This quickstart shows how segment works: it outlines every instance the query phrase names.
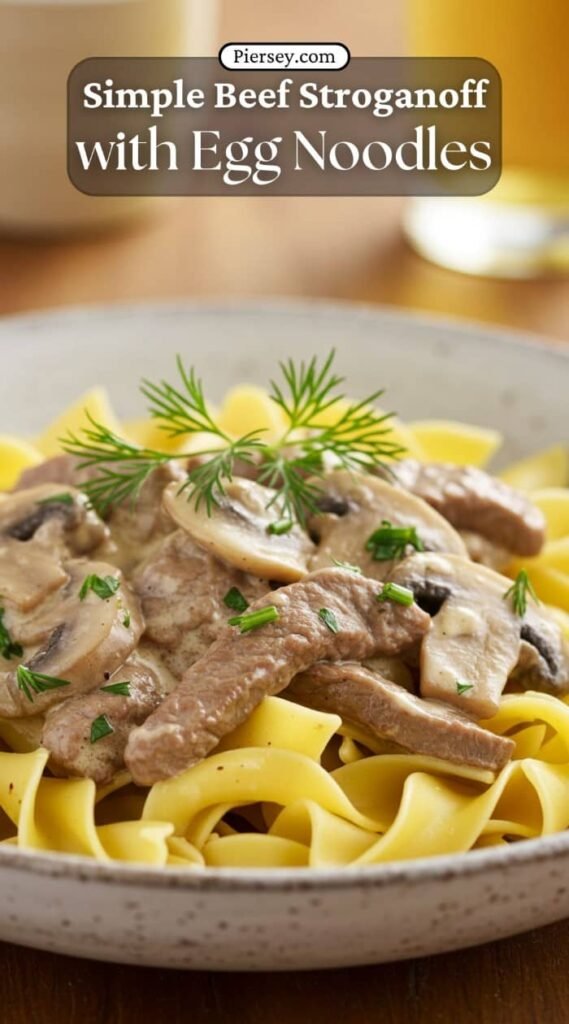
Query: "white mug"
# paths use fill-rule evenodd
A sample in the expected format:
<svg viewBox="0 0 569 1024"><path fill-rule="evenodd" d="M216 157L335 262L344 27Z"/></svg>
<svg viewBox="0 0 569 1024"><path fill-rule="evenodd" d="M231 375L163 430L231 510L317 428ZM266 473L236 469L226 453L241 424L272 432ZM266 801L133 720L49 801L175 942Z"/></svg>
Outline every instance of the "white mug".
<svg viewBox="0 0 569 1024"><path fill-rule="evenodd" d="M0 0L0 232L49 234L84 228L100 228L137 215L156 200L124 197L89 197L76 190L67 177L66 131L67 125L67 77L75 64L90 56L208 56L214 51L218 0Z"/></svg>

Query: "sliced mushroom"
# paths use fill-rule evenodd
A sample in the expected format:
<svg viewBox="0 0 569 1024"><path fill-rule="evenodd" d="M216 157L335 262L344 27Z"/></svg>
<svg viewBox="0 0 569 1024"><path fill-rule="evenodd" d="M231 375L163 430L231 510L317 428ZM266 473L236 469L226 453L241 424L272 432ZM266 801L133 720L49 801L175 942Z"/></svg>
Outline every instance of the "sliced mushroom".
<svg viewBox="0 0 569 1024"><path fill-rule="evenodd" d="M11 540L0 540L0 603L9 605L22 612L28 612L34 609L52 593L60 588L69 579L59 559L42 545Z"/></svg>
<svg viewBox="0 0 569 1024"><path fill-rule="evenodd" d="M412 588L419 605L433 616L432 628L422 644L420 662L422 695L441 700L459 707L478 718L488 718L497 711L501 695L510 677L525 688L534 688L558 694L569 692L569 645L559 625L546 608L529 600L524 618L518 616L507 593L511 587L511 580L487 568L453 556L431 556L423 554L406 559L392 574L392 580Z"/></svg>
<svg viewBox="0 0 569 1024"><path fill-rule="evenodd" d="M486 718L495 713L508 678L518 662L521 639L520 634L521 622L504 596L512 581L487 568L455 556L426 554L413 555L400 564L391 575L392 580L413 590L417 603L433 616L432 627L422 643L420 662L422 696L436 699L460 708L476 718Z"/></svg>
<svg viewBox="0 0 569 1024"><path fill-rule="evenodd" d="M426 550L446 552L466 556L466 549L460 537L444 518L418 498L373 476L337 470L316 483L321 492L318 502L322 514L312 517L309 523L310 534L318 539L318 548L310 563L311 571L329 566L337 561L358 565L366 575L376 579L385 579L394 567L394 560L375 560L372 553L366 549L367 539L386 521L397 527L415 527L420 541Z"/></svg>
<svg viewBox="0 0 569 1024"><path fill-rule="evenodd" d="M48 712L42 734L42 744L50 751L49 768L57 775L87 777L100 784L107 784L124 766L124 751L128 737L134 727L141 724L161 702L172 687L173 681L158 664L135 653L118 669L104 686L109 687L126 682L126 694L99 689L64 701ZM95 743L90 740L92 724L104 714L112 732Z"/></svg>
<svg viewBox="0 0 569 1024"><path fill-rule="evenodd" d="M374 736L392 741L412 752L440 758L454 763L496 770L502 768L510 758L514 748L514 741L493 734L477 725L465 715L440 703L420 698L408 693L404 688L361 665L353 663L332 664L321 662L294 678L284 695L299 703L318 710L335 713L361 727Z"/></svg>
<svg viewBox="0 0 569 1024"><path fill-rule="evenodd" d="M277 693L286 687L295 675L320 660L361 659L379 654L395 655L417 641L429 627L429 618L414 604L408 607L388 601L378 601L379 588L376 582L346 570L331 568L311 575L297 583L281 588L253 604L250 613L274 606L269 622L243 633L236 627L226 627L212 646L185 674L179 685L141 727L132 731L124 758L136 783L147 784L174 775L207 755L222 737L244 721L265 695Z"/></svg>
<svg viewBox="0 0 569 1024"><path fill-rule="evenodd" d="M0 716L9 717L36 715L74 694L89 691L103 684L128 657L136 646L142 633L143 623L138 601L124 579L115 594L104 600L91 590L80 600L79 592L88 575L120 577L118 571L106 563L83 561L72 561L63 565L68 581L48 598L30 615L10 616L9 623L12 639L24 648L23 665L33 672L64 681L70 684L48 689L44 692L27 694L18 685L17 670L0 674Z"/></svg>
<svg viewBox="0 0 569 1024"><path fill-rule="evenodd" d="M197 507L177 485L169 486L164 493L164 507L177 524L194 538L197 543L239 570L266 579L289 583L299 580L307 573L309 561L315 550L310 538L296 524L285 532L270 532L280 519L276 504L271 504L276 492L251 480L236 477L225 486L225 492L209 513L204 501Z"/></svg>
<svg viewBox="0 0 569 1024"><path fill-rule="evenodd" d="M422 464L414 460L404 460L394 465L393 470L397 484L421 498L445 517L455 528L474 532L516 554L535 557L545 542L545 521L542 513L520 492L476 467L437 463Z"/></svg>
<svg viewBox="0 0 569 1024"><path fill-rule="evenodd" d="M560 696L569 690L569 644L558 624L545 607L533 605L530 601L521 625L521 636L522 640L519 661L511 678L524 689L542 690Z"/></svg>
<svg viewBox="0 0 569 1024"><path fill-rule="evenodd" d="M52 551L61 543L72 555L83 555L95 550L109 535L108 529L98 516L89 506L86 496L70 486L62 487L53 483L46 484L13 493L0 502L0 537L4 540L13 540L21 542L39 541Z"/></svg>

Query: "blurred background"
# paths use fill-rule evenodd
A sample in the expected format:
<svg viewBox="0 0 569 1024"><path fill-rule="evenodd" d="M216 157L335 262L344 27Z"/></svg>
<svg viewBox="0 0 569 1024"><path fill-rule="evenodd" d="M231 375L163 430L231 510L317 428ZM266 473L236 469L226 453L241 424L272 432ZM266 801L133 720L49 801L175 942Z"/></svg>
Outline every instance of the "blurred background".
<svg viewBox="0 0 569 1024"><path fill-rule="evenodd" d="M0 0L0 315L63 305L160 300L319 297L397 306L415 312L458 317L535 332L555 342L569 337L567 202L569 163L566 103L568 63L563 52L569 32L569 5L561 0L525 0L463 4L455 0L279 0L89 0L78 1ZM117 216L120 201L74 197L83 213L56 200L57 182L65 157L64 88L69 68L83 56L110 54L214 54L222 41L343 41L355 56L392 55L478 55L494 62L504 78L505 173L495 195L483 200L404 201L397 198L161 198L143 216Z"/></svg>

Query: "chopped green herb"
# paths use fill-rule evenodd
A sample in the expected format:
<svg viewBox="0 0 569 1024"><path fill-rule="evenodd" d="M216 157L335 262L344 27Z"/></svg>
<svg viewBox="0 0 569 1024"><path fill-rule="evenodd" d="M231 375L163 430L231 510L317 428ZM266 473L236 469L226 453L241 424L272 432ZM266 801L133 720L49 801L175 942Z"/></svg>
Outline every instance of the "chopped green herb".
<svg viewBox="0 0 569 1024"><path fill-rule="evenodd" d="M326 608L321 608L318 613L319 617L331 632L336 633L340 632L340 627L334 612Z"/></svg>
<svg viewBox="0 0 569 1024"><path fill-rule="evenodd" d="M24 665L20 665L16 670L16 676L18 688L22 691L30 702L34 701L34 694L40 694L44 692L71 685L69 681L32 671Z"/></svg>
<svg viewBox="0 0 569 1024"><path fill-rule="evenodd" d="M511 587L502 595L506 599L511 596L513 608L515 612L518 616L522 617L526 614L527 608L528 594L538 606L540 602L526 570L522 569L517 575L515 580Z"/></svg>
<svg viewBox="0 0 569 1024"><path fill-rule="evenodd" d="M131 622L131 616L129 611L126 611L123 618L122 623L125 628L130 628Z"/></svg>
<svg viewBox="0 0 569 1024"><path fill-rule="evenodd" d="M332 560L335 566L357 574L362 576L362 570L359 566L333 558Z"/></svg>
<svg viewBox="0 0 569 1024"><path fill-rule="evenodd" d="M94 719L91 724L90 737L91 745L110 735L114 732L114 729L107 717L103 714Z"/></svg>
<svg viewBox="0 0 569 1024"><path fill-rule="evenodd" d="M389 600L407 607L413 605L414 601L414 596L413 591L407 588L391 582L386 582L383 586L382 590L377 596L377 600L382 601Z"/></svg>
<svg viewBox="0 0 569 1024"><path fill-rule="evenodd" d="M474 688L473 684L464 683L457 680L456 683L456 687L458 695L462 695Z"/></svg>
<svg viewBox="0 0 569 1024"><path fill-rule="evenodd" d="M13 641L7 628L4 624L3 620L5 613L5 609L0 607L0 652L5 659L9 660L14 657L21 657L23 654L23 649L20 644Z"/></svg>
<svg viewBox="0 0 569 1024"><path fill-rule="evenodd" d="M279 616L278 609L272 605L263 608L251 613L234 617L228 620L230 625L238 626L241 633L248 632L268 623L278 620Z"/></svg>
<svg viewBox="0 0 569 1024"><path fill-rule="evenodd" d="M370 552L374 560L385 561L404 557L408 546L412 547L417 551L424 551L424 545L417 532L417 528L413 526L403 527L394 526L387 520L383 520L381 525L368 539L365 546L366 550Z"/></svg>
<svg viewBox="0 0 569 1024"><path fill-rule="evenodd" d="M103 686L99 689L110 694L130 697L130 681L123 681Z"/></svg>
<svg viewBox="0 0 569 1024"><path fill-rule="evenodd" d="M74 500L73 495L68 492L62 492L37 501L37 505L41 506L44 505L57 504L69 506L74 504Z"/></svg>
<svg viewBox="0 0 569 1024"><path fill-rule="evenodd" d="M112 597L118 590L120 586L120 579L109 575L104 577L101 577L95 574L90 574L85 579L79 592L79 596L80 600L85 600L90 590L101 599L106 600Z"/></svg>
<svg viewBox="0 0 569 1024"><path fill-rule="evenodd" d="M294 524L292 519L281 519L277 521L270 523L267 528L267 533L271 535L275 535L279 536L288 533L292 528Z"/></svg>
<svg viewBox="0 0 569 1024"><path fill-rule="evenodd" d="M223 599L224 604L229 608L238 612L244 612L249 607L249 603L241 592L237 587L232 587L226 594Z"/></svg>

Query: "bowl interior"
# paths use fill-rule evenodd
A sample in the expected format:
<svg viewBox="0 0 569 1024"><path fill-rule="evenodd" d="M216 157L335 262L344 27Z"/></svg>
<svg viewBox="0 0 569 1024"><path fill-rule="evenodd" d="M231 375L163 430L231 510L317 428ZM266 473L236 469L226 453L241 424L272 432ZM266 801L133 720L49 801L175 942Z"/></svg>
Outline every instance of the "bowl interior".
<svg viewBox="0 0 569 1024"><path fill-rule="evenodd" d="M286 303L269 306L144 306L80 309L4 319L0 324L0 348L4 379L0 432L33 436L69 402L97 383L107 387L120 416L138 416L145 410L136 387L141 376L174 378L174 357L178 353L195 366L213 400L238 381L266 384L280 358L302 359L337 348L337 367L348 378L347 393L360 398L378 388L386 388L385 407L409 419L445 417L495 427L507 436L501 462L565 439L567 432L567 390L569 359L563 350L540 345L520 336L446 321L434 321L371 308L323 303Z"/></svg>

